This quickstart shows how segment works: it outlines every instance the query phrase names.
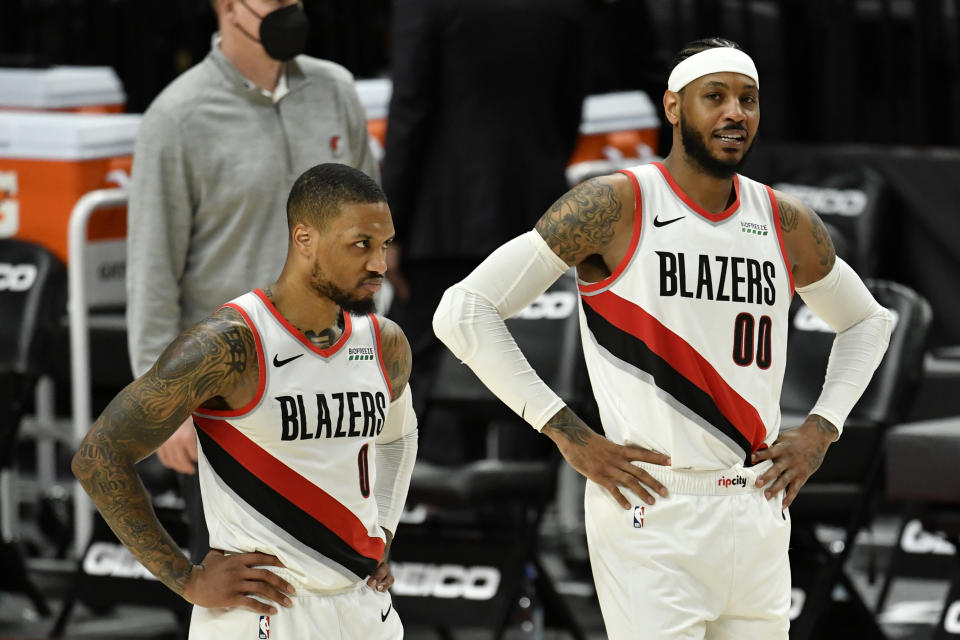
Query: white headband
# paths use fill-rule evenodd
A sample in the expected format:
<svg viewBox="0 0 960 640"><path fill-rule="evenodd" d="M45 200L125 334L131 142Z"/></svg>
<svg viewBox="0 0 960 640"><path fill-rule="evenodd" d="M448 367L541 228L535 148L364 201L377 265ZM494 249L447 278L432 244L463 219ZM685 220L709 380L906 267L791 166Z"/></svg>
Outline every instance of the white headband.
<svg viewBox="0 0 960 640"><path fill-rule="evenodd" d="M758 71L751 57L741 50L728 47L708 49L688 57L677 65L670 74L668 81L668 90L678 92L693 80L709 74L723 72L733 72L742 74L752 78L759 89Z"/></svg>

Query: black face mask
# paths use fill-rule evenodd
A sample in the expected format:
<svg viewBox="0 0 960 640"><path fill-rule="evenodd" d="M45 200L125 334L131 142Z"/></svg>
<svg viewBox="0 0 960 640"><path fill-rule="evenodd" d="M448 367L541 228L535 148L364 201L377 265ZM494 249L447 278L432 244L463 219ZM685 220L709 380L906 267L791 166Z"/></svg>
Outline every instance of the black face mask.
<svg viewBox="0 0 960 640"><path fill-rule="evenodd" d="M247 9L261 20L258 40L242 29L240 30L251 39L260 43L271 58L280 61L285 62L304 52L309 29L309 20L301 5L295 4L278 9L262 16L249 7L245 0L240 1Z"/></svg>

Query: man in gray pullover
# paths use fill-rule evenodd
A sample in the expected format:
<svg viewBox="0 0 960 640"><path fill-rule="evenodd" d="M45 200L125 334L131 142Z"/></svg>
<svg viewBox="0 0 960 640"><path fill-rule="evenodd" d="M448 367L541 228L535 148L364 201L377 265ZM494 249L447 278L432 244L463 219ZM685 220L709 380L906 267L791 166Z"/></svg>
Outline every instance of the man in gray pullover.
<svg viewBox="0 0 960 640"><path fill-rule="evenodd" d="M365 114L348 71L334 63L301 55L306 39L307 19L299 2L291 0L214 0L220 26L208 57L173 81L146 110L136 145L128 211L127 314L129 348L135 377L147 371L170 341L185 328L208 316L221 304L254 287L275 281L283 265L287 234L284 202L296 177L310 167L327 161L355 166L379 181L379 171L369 146ZM162 464L184 474L194 474L197 442L192 423L188 421L157 451ZM191 521L191 552L202 558L206 550L206 534L194 477L183 484Z"/></svg>

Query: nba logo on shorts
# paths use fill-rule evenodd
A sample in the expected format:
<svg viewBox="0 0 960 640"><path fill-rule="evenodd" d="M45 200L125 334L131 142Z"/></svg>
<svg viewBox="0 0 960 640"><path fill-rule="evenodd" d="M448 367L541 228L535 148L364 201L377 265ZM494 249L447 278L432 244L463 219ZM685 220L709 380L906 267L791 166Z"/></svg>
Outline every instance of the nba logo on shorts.
<svg viewBox="0 0 960 640"><path fill-rule="evenodd" d="M633 524L634 528L642 528L644 523L645 507L641 506L634 507L634 513Z"/></svg>
<svg viewBox="0 0 960 640"><path fill-rule="evenodd" d="M270 639L270 618L266 615L262 615L259 619L259 632L258 639Z"/></svg>

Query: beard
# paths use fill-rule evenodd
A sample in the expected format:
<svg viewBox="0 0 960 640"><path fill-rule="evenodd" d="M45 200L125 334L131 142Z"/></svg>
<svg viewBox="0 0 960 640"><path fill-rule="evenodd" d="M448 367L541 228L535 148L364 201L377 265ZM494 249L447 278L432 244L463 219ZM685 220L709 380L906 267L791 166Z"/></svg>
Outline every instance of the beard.
<svg viewBox="0 0 960 640"><path fill-rule="evenodd" d="M709 175L718 178L731 178L746 162L753 148L756 137L744 151L739 160L727 160L715 158L707 148L706 142L702 134L687 125L685 120L681 115L680 126L681 140L688 156ZM729 126L720 131L726 131L730 130L747 132L745 128L736 126Z"/></svg>
<svg viewBox="0 0 960 640"><path fill-rule="evenodd" d="M369 315L376 311L375 303L373 297L360 297L349 293L340 288L330 281L325 279L322 271L319 266L315 264L311 279L311 286L320 294L330 299L346 312L356 315ZM383 279L379 274L371 273L364 281L372 279Z"/></svg>

